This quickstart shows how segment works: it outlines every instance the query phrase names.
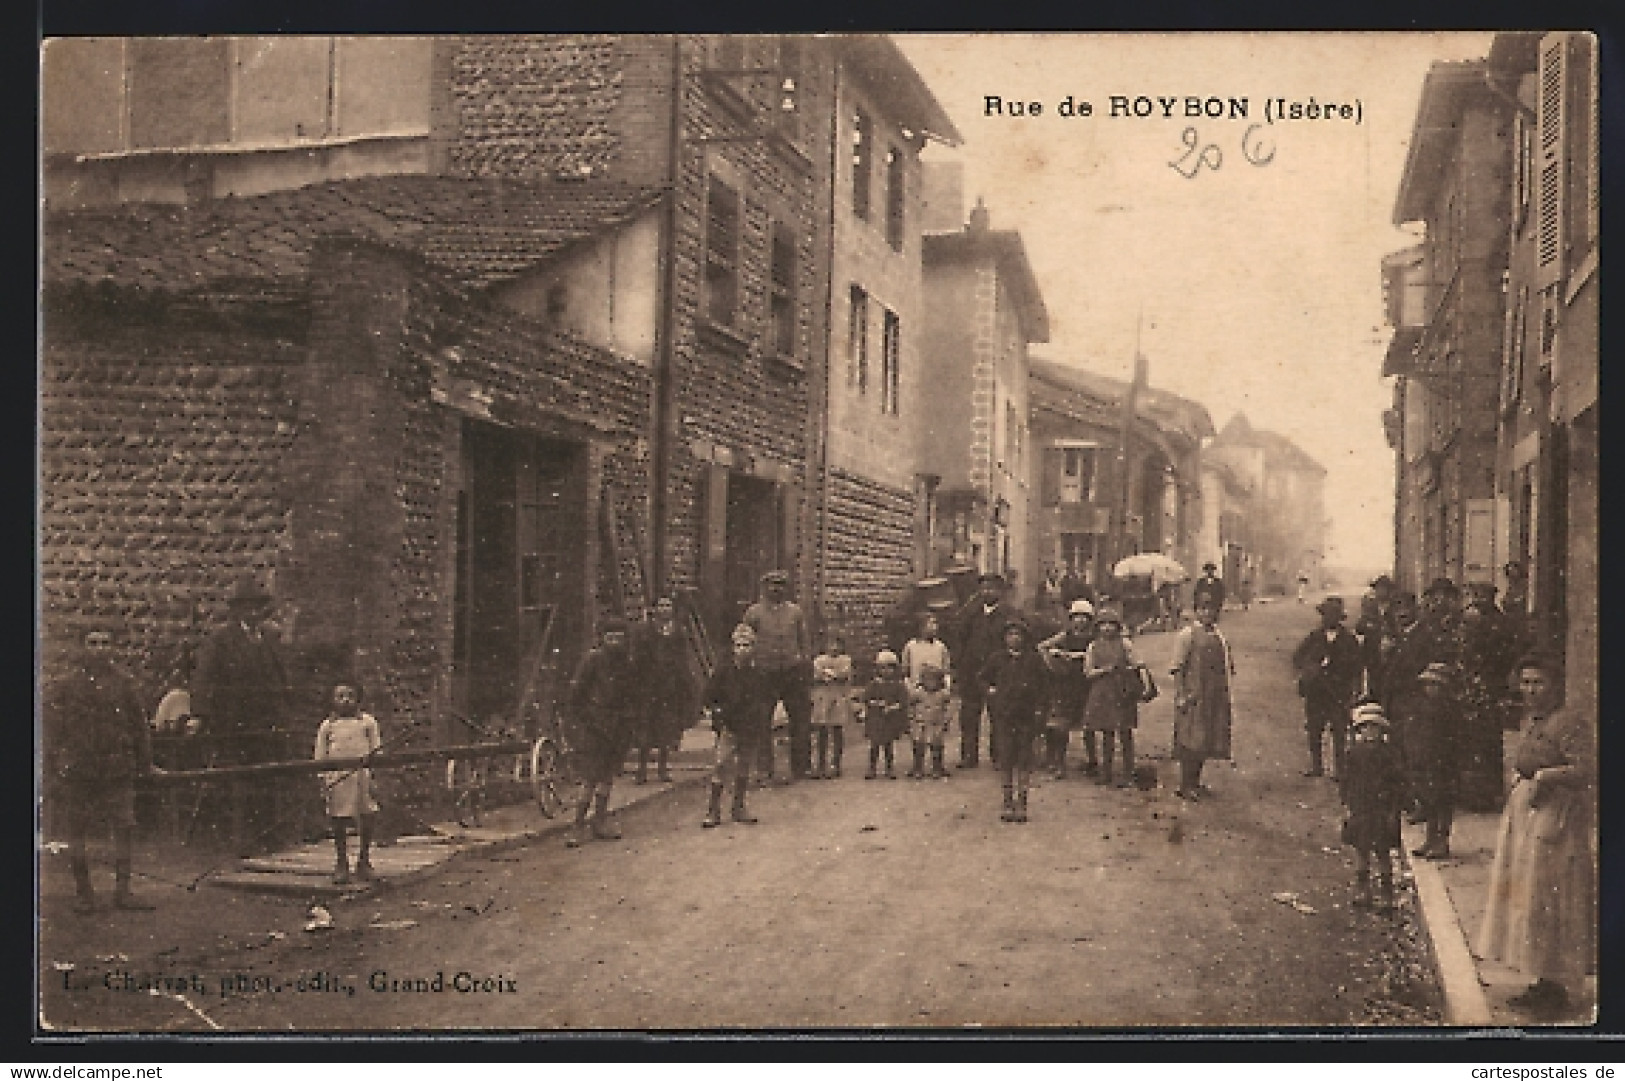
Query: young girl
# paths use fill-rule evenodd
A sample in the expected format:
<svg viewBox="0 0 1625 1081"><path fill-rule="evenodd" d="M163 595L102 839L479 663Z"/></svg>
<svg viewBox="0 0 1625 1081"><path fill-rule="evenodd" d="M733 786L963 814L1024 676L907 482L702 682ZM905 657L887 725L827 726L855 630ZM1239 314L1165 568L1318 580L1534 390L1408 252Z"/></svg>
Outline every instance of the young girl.
<svg viewBox="0 0 1625 1081"><path fill-rule="evenodd" d="M816 760L811 773L813 779L837 778L841 775L845 725L853 712L852 687L853 665L840 635L832 633L828 637L825 650L813 659L812 722Z"/></svg>
<svg viewBox="0 0 1625 1081"><path fill-rule="evenodd" d="M354 875L361 880L371 879L373 873L369 858L373 816L378 809L371 796L371 771L363 768L322 773L328 815L331 821L336 855L334 883L342 885L351 881L347 853L347 833L352 819L356 822L359 838L359 851ZM314 753L315 760L362 757L375 751L381 746L379 726L372 716L360 710L361 690L357 685L339 684L333 690L333 709L318 729Z"/></svg>
<svg viewBox="0 0 1625 1081"><path fill-rule="evenodd" d="M1176 793L1182 799L1197 800L1205 790L1201 782L1201 772L1206 759L1230 759L1232 710L1230 682L1235 668L1228 643L1216 626L1220 609L1214 600L1205 597L1196 609L1197 622L1181 628L1176 637L1174 662L1171 672L1175 679L1175 710L1173 750L1180 767L1180 783Z"/></svg>
<svg viewBox="0 0 1625 1081"><path fill-rule="evenodd" d="M1390 853L1400 845L1400 813L1404 795L1404 781L1397 748L1389 741L1388 724L1380 705L1368 699L1353 711L1344 769L1339 779L1341 799L1348 810L1341 838L1356 851L1356 878L1353 903L1362 908L1372 903L1370 878L1374 863L1380 882L1382 908L1393 908L1393 873Z"/></svg>
<svg viewBox="0 0 1625 1081"><path fill-rule="evenodd" d="M1087 646L1083 671L1091 687L1084 713L1086 729L1102 734L1102 768L1096 779L1099 784L1111 784L1113 779L1114 740L1120 738L1123 750L1123 775L1117 784L1125 788L1134 782L1134 734L1142 685L1139 673L1141 666L1135 657L1130 641L1124 636L1121 612L1113 606L1102 606L1096 618L1096 638Z"/></svg>
<svg viewBox="0 0 1625 1081"><path fill-rule="evenodd" d="M880 755L884 752L887 779L895 779L894 756L894 742L903 732L906 724L907 704L907 689L901 676L898 657L888 649L877 653L875 677L865 689L865 728L870 745L868 779L876 779Z"/></svg>
<svg viewBox="0 0 1625 1081"><path fill-rule="evenodd" d="M950 694L943 669L928 664L923 667L917 684L909 687L913 764L908 776L918 779L926 778L925 753L929 747L932 761L930 776L943 779L947 777L944 759L949 713Z"/></svg>

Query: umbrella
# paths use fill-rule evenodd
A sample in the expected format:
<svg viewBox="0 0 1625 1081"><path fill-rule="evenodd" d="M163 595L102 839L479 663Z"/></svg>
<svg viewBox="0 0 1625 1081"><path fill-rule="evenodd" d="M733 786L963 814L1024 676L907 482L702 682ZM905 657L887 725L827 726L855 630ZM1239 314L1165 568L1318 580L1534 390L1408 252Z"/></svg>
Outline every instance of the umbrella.
<svg viewBox="0 0 1625 1081"><path fill-rule="evenodd" d="M1185 581L1189 576L1181 564L1173 559L1159 552L1147 552L1127 557L1114 565L1113 574L1119 577L1135 575L1151 575L1155 589L1167 583Z"/></svg>

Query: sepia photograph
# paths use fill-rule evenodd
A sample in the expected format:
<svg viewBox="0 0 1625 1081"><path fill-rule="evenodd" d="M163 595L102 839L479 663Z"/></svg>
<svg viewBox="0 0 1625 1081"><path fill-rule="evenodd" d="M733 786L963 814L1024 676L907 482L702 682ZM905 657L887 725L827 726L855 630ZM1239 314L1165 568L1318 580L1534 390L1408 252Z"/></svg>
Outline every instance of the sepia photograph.
<svg viewBox="0 0 1625 1081"><path fill-rule="evenodd" d="M1598 37L1571 31L60 36L40 40L33 1001L36 1039L95 1034L1029 1033L1582 1031L1598 1021Z"/></svg>

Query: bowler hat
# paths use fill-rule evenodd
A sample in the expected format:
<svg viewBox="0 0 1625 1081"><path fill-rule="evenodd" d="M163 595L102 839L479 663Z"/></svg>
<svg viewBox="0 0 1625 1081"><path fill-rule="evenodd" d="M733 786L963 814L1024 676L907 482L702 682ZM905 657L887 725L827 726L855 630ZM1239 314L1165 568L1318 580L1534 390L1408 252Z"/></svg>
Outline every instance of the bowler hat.
<svg viewBox="0 0 1625 1081"><path fill-rule="evenodd" d="M1343 599L1338 596L1328 596L1316 606L1316 611L1322 614L1334 614L1340 617L1345 616L1345 608Z"/></svg>
<svg viewBox="0 0 1625 1081"><path fill-rule="evenodd" d="M1115 624L1120 627L1123 625L1121 611L1112 605L1103 605L1096 613L1096 625Z"/></svg>

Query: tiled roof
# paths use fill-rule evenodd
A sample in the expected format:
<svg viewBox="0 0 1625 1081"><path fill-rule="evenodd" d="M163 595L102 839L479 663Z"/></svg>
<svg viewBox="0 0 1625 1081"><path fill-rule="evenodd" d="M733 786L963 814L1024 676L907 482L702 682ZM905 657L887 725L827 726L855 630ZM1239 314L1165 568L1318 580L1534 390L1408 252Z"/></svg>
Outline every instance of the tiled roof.
<svg viewBox="0 0 1625 1081"><path fill-rule="evenodd" d="M653 203L660 189L615 183L569 181L524 182L421 176L397 176L338 181L256 196L223 198L191 206L145 204L47 215L45 224L43 274L47 284L111 284L176 292L229 288L234 284L293 285L306 275L315 241L324 236L354 236L414 253L464 286L484 286L521 274L574 242L625 222Z"/></svg>
<svg viewBox="0 0 1625 1081"><path fill-rule="evenodd" d="M1147 386L1142 388L1137 404L1139 414L1166 430L1179 433L1194 442L1214 434L1210 416L1201 404L1168 391ZM1072 364L1058 362L1032 355L1029 359L1031 373L1037 378L1110 404L1114 408L1119 406L1129 387L1128 382L1091 371Z"/></svg>

